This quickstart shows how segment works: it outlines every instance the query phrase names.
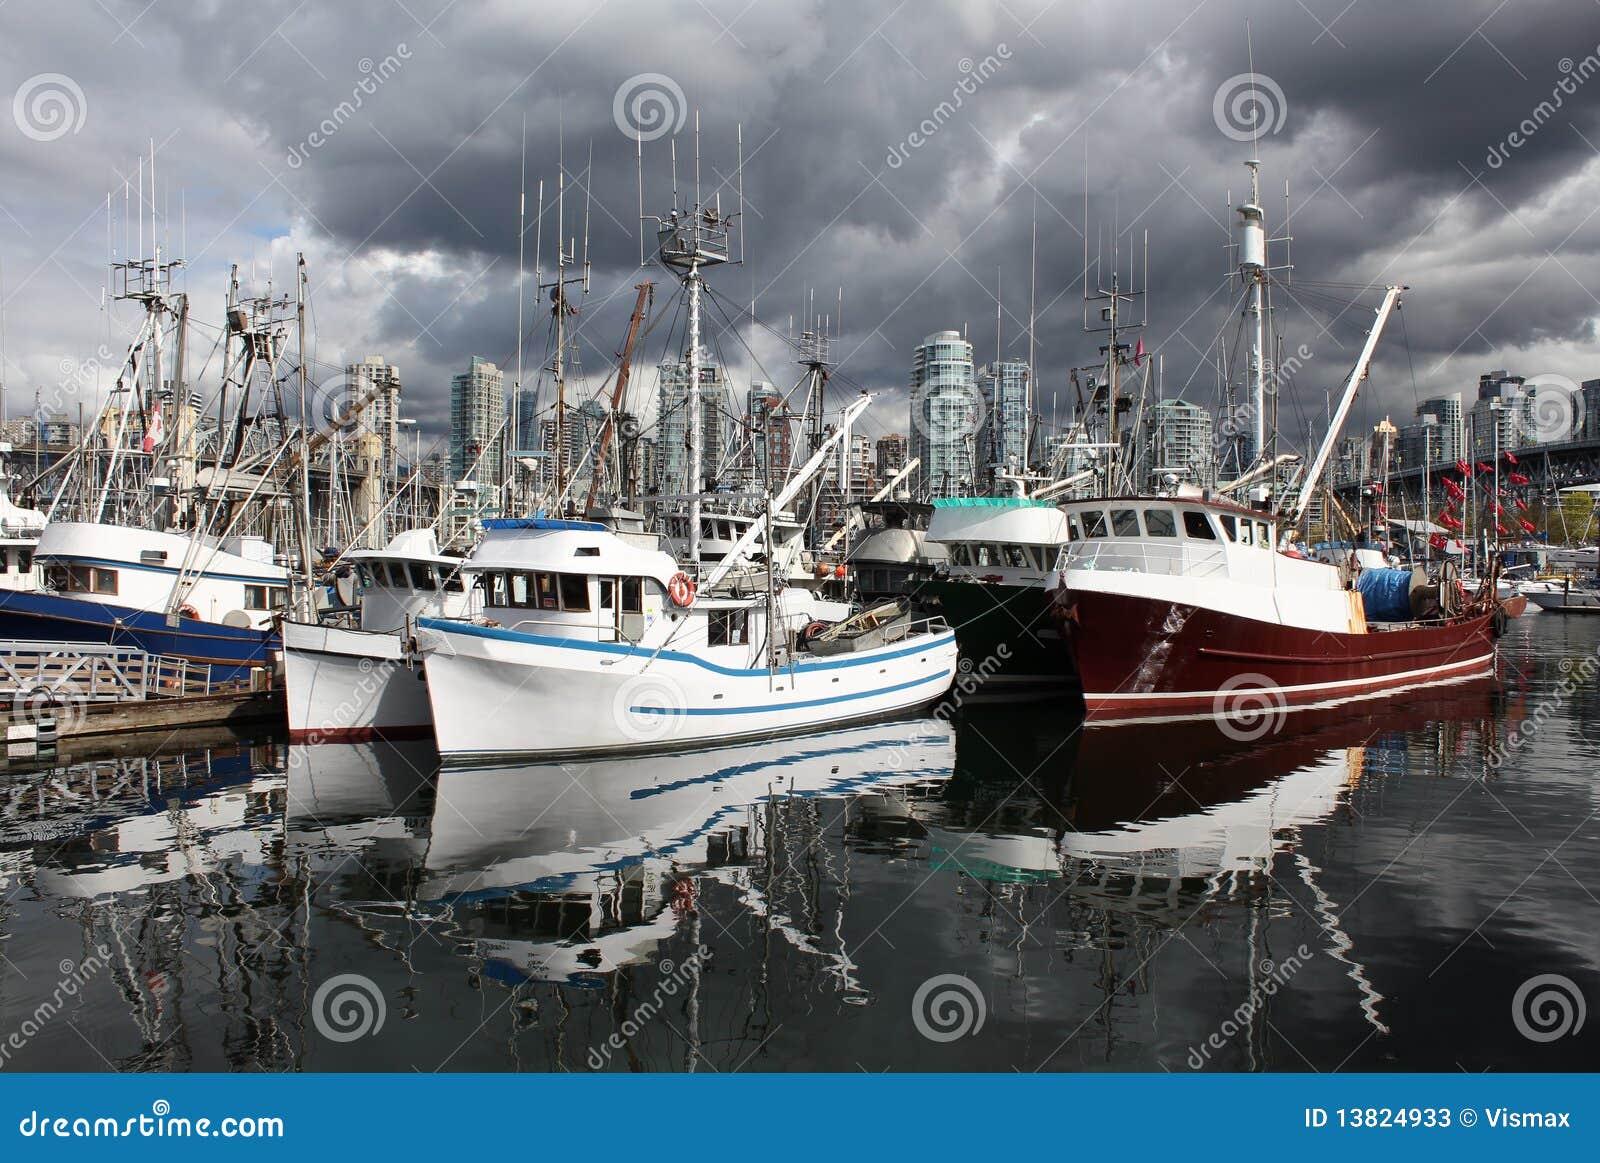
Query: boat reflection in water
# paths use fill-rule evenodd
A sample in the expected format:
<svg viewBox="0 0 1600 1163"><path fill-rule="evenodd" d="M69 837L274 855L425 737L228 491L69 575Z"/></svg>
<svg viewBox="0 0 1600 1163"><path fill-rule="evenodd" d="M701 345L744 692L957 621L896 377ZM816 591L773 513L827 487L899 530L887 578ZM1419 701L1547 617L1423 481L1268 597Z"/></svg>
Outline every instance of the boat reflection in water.
<svg viewBox="0 0 1600 1163"><path fill-rule="evenodd" d="M745 908L762 912L761 892L747 871L768 854L769 833L779 815L802 799L850 797L871 786L948 779L955 761L954 731L942 721L918 718L682 754L478 769L448 768L440 772L425 874L417 888L418 900L469 910L468 930L489 974L513 981L593 982L596 974L644 961L685 922L699 924L694 877L706 877L733 887Z"/></svg>
<svg viewBox="0 0 1600 1163"><path fill-rule="evenodd" d="M1461 773L1489 752L1495 721L1486 685L1472 684L1354 708L1297 712L1264 737L1244 741L1213 723L1176 723L1128 731L1041 720L1038 707L899 721L674 755L439 772L424 744L329 744L81 765L0 782L0 941L30 980L90 944L114 949L111 969L90 985L77 1025L93 1039L34 1043L17 1067L184 1069L693 1069L1008 1068L1181 1068L1186 1048L1250 995L1262 961L1305 943L1317 954L1289 996L1263 1007L1224 1065L1303 1068L1268 1043L1267 1021L1308 1049L1325 1027L1349 1045L1389 1025L1397 968L1370 934L1353 941L1340 916L1358 890L1322 869L1334 842L1395 789L1393 775ZM909 1035L913 993L931 976L956 973L983 985L989 1017L983 1035L946 1048ZM319 1035L312 1001L323 982L352 973L367 979L389 1007L383 1037L337 1043ZM1281 1007L1316 998L1317 1022ZM25 998L0 1000L0 1026Z"/></svg>

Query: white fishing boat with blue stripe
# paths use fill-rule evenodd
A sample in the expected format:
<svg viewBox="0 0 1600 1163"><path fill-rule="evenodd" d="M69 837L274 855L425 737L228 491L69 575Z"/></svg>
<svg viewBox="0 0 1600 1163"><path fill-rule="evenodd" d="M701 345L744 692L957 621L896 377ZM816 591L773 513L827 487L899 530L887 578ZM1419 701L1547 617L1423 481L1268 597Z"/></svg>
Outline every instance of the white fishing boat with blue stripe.
<svg viewBox="0 0 1600 1163"><path fill-rule="evenodd" d="M703 595L670 554L630 542L594 522L532 518L488 521L484 538L464 568L482 590L483 614L471 620L420 619L418 633L440 755L448 761L649 751L794 733L902 713L942 697L957 671L955 636L941 619L917 619L901 605L861 611L796 587L753 593L717 589L718 570L707 578Z"/></svg>

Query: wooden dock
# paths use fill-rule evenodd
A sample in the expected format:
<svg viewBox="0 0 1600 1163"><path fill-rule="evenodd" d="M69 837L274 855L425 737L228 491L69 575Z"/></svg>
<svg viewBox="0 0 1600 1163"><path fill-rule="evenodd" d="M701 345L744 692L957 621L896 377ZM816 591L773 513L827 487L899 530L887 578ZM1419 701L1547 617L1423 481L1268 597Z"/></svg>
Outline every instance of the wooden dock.
<svg viewBox="0 0 1600 1163"><path fill-rule="evenodd" d="M52 751L60 740L216 728L235 729L283 720L284 694L264 668L253 673L249 681L219 683L212 680L209 666L129 648L87 643L0 641L0 719L5 719L7 761L27 761Z"/></svg>

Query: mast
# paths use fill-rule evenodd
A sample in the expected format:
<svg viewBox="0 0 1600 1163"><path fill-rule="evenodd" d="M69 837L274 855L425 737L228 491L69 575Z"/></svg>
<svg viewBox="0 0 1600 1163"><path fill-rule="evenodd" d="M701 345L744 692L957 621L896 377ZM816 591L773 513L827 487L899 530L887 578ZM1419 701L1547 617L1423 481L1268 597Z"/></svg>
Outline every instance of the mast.
<svg viewBox="0 0 1600 1163"><path fill-rule="evenodd" d="M700 201L699 174L699 118L696 112L696 182L693 205L681 210L677 203L675 141L673 145L673 206L667 217L650 219L656 223L659 261L668 268L679 272L687 294L688 313L686 406L688 410L688 446L689 559L696 571L700 565L703 474L701 396L701 299L704 269L732 262L730 243L736 215L723 216L717 203L705 204Z"/></svg>
<svg viewBox="0 0 1600 1163"><path fill-rule="evenodd" d="M1248 333L1247 377L1250 405L1252 467L1265 457L1267 444L1267 379L1265 286L1266 282L1266 240L1264 214L1259 197L1259 159L1253 158L1245 163L1250 172L1251 191L1249 201L1237 207L1238 271L1246 290L1245 315Z"/></svg>
<svg viewBox="0 0 1600 1163"><path fill-rule="evenodd" d="M315 619L315 609L312 595L314 583L311 528L310 460L307 398L308 392L306 331L306 262L302 252L297 254L297 284L296 307L298 360L298 415L300 433L299 480L301 496L300 519L301 558L304 584L303 611L308 620Z"/></svg>

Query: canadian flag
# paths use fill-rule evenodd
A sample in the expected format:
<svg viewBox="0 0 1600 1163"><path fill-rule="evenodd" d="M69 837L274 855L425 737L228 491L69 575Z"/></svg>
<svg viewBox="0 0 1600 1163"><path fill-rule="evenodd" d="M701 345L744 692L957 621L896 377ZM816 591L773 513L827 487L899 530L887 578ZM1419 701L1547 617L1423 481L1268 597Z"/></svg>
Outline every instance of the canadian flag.
<svg viewBox="0 0 1600 1163"><path fill-rule="evenodd" d="M142 444L143 452L149 454L153 452L154 448L162 443L164 439L164 423L162 410L159 406L150 410L147 414L147 421L145 433Z"/></svg>

